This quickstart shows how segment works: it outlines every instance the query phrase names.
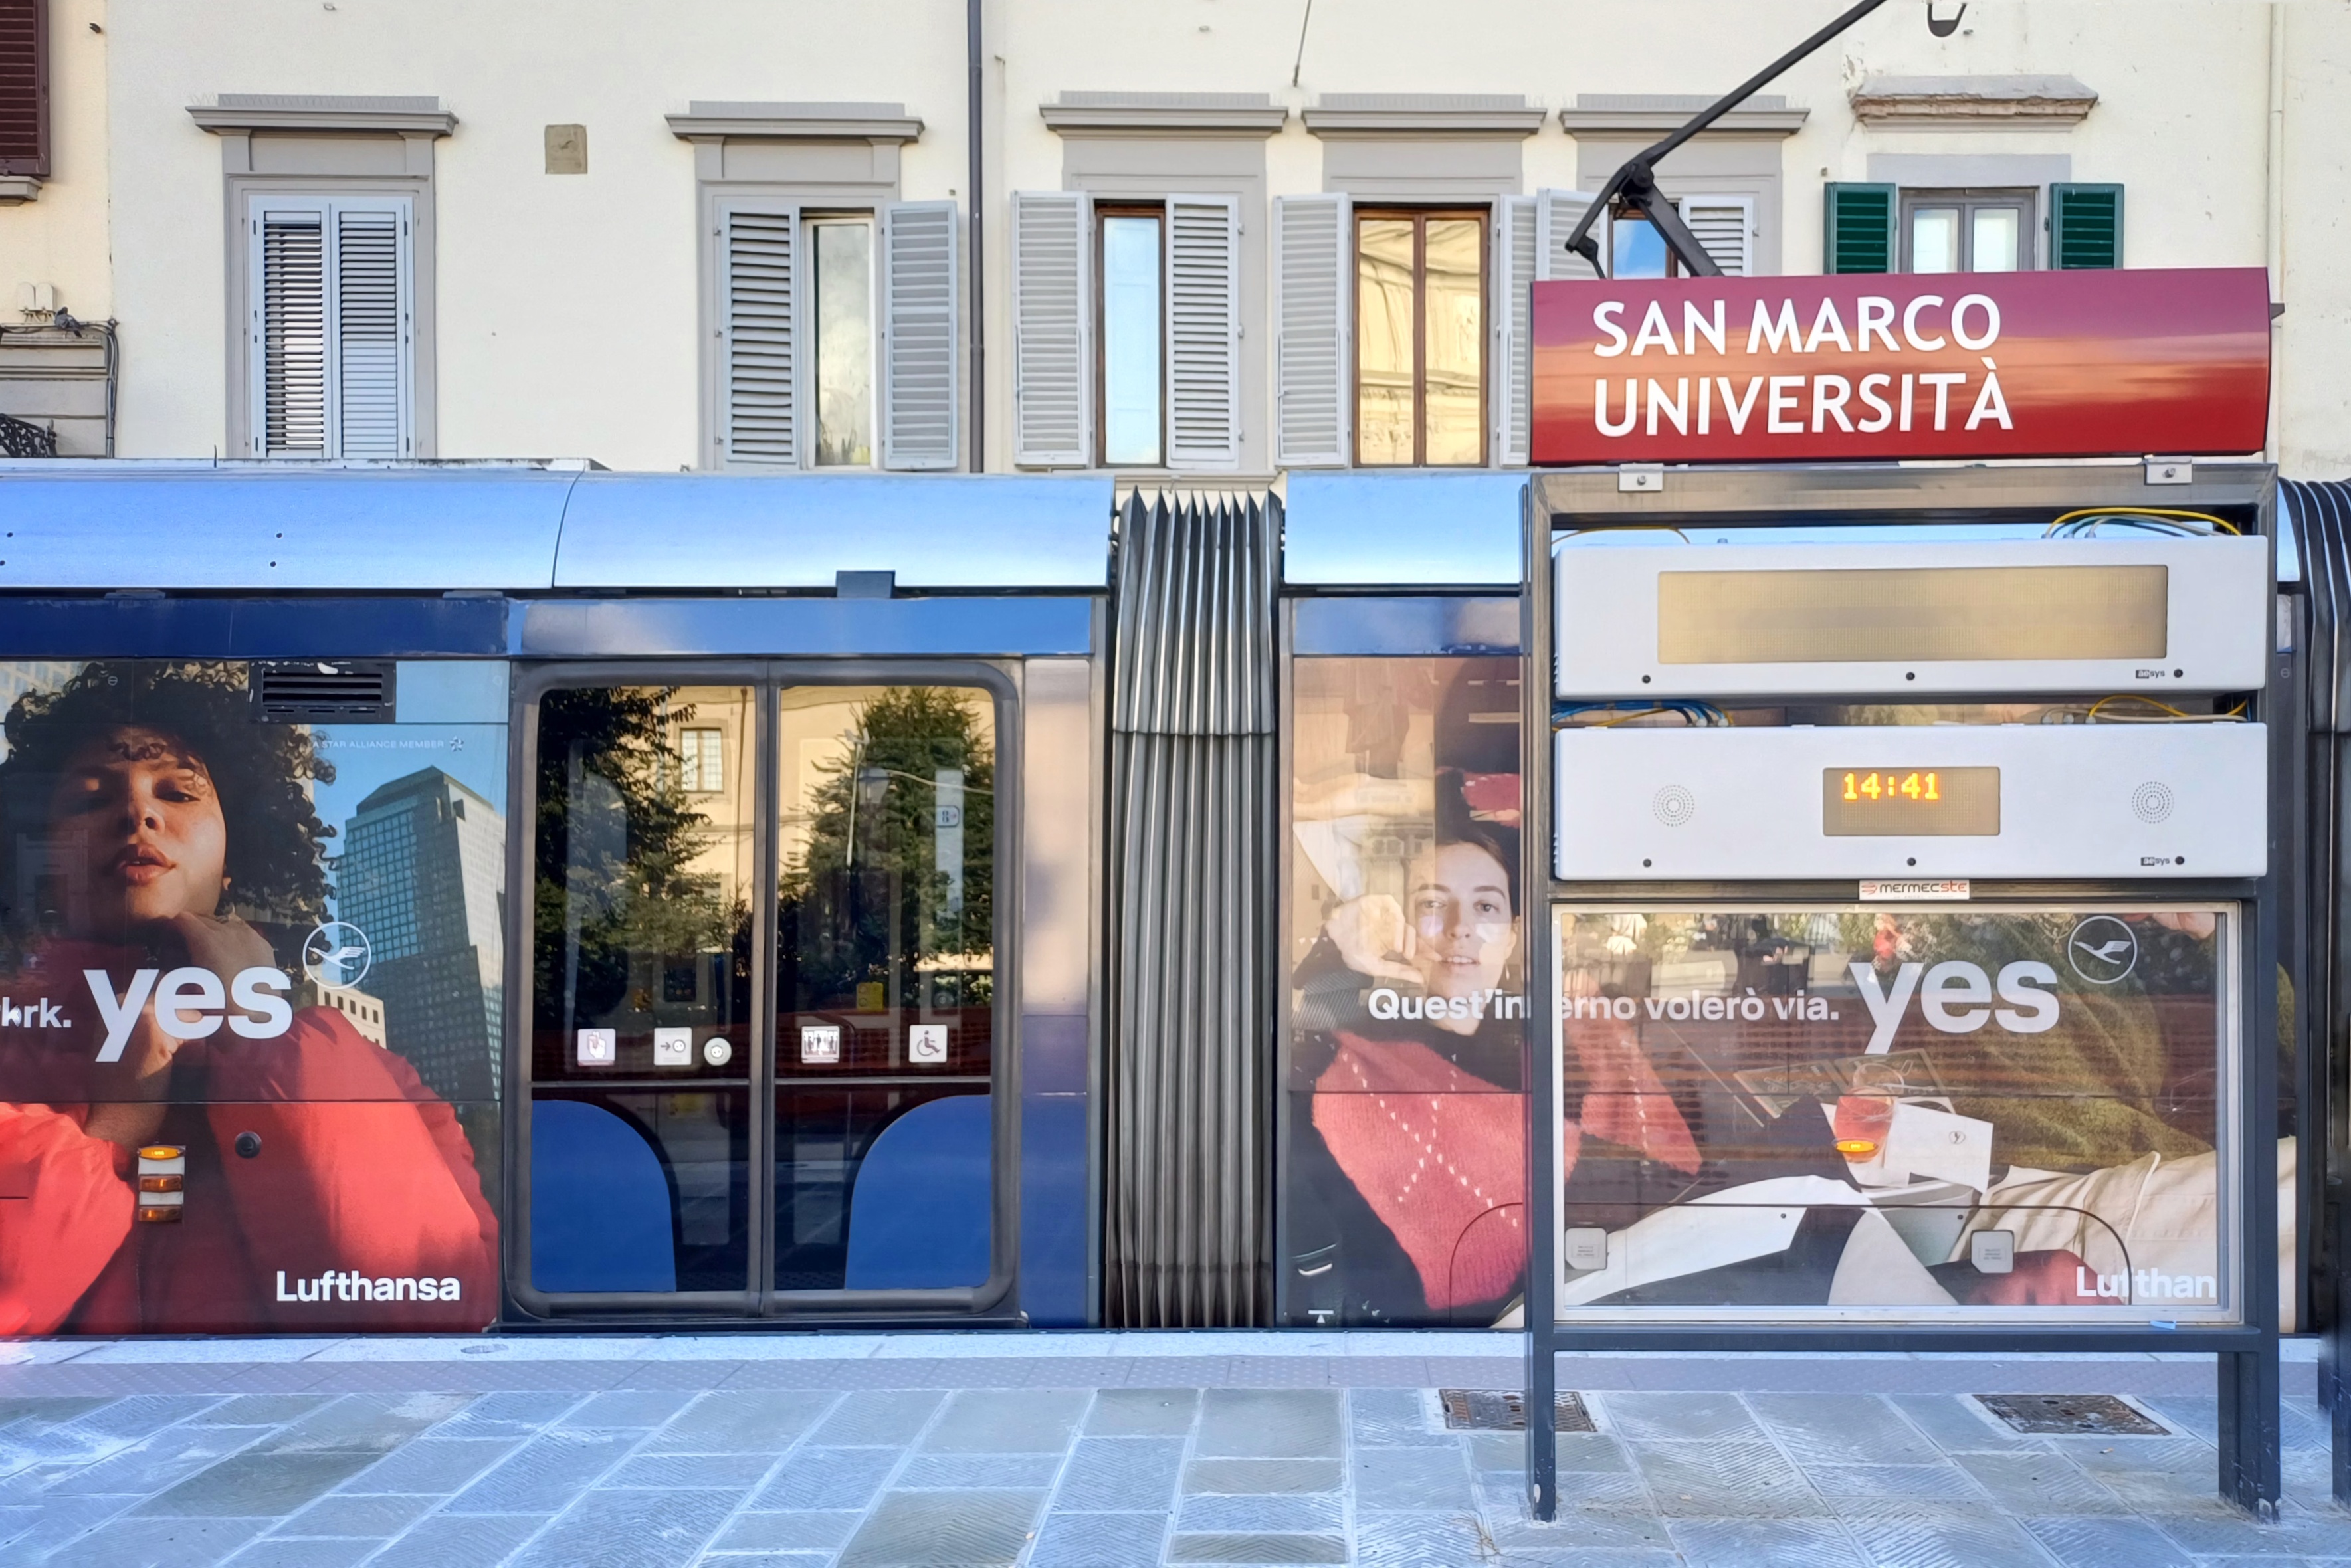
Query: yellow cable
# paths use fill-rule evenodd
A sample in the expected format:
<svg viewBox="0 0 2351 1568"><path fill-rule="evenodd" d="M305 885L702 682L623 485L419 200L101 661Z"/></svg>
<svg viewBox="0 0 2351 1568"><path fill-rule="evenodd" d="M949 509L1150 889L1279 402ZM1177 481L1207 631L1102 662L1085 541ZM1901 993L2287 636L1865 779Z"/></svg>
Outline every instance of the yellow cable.
<svg viewBox="0 0 2351 1568"><path fill-rule="evenodd" d="M2110 703L2124 702L2138 703L2156 709L2174 719L2196 722L2231 717L2243 714L2248 704L2241 700L2231 709L2209 715L2191 714L2174 706L2144 695L2133 693L2110 695L2091 704L2084 715L2085 720L2095 721L2101 709ZM2148 722L2144 719L2125 718L2117 716L2110 722Z"/></svg>
<svg viewBox="0 0 2351 1568"><path fill-rule="evenodd" d="M2205 522L2231 535L2241 535L2241 529L2225 519L2206 512L2169 508L2134 507L2103 507L2077 509L2062 515L2052 522L2045 532L2053 532L2069 522L2087 517L2138 517Z"/></svg>

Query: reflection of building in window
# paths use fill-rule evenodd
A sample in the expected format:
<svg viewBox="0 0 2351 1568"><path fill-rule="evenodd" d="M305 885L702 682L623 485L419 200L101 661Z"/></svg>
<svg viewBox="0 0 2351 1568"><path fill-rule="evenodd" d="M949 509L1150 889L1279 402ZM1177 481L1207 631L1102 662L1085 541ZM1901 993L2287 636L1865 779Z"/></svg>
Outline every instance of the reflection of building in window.
<svg viewBox="0 0 2351 1568"><path fill-rule="evenodd" d="M723 732L716 728L695 727L680 731L681 782L685 791L698 793L720 793L724 788Z"/></svg>
<svg viewBox="0 0 2351 1568"><path fill-rule="evenodd" d="M1486 257L1484 213L1358 212L1356 223L1356 461L1364 465L1479 465L1486 457L1484 408Z"/></svg>
<svg viewBox="0 0 2351 1568"><path fill-rule="evenodd" d="M362 1038L381 1048L387 1045L383 999L369 992L353 988L328 988L305 977L296 988L293 1003L298 1009L318 1006L331 1007L341 1013Z"/></svg>
<svg viewBox="0 0 2351 1568"><path fill-rule="evenodd" d="M336 915L364 932L373 954L364 987L383 1002L378 1038L408 1060L429 1086L451 1101L487 1099L496 1094L503 1006L502 880L505 847L504 820L492 802L435 768L394 779L368 795L346 824L337 875Z"/></svg>

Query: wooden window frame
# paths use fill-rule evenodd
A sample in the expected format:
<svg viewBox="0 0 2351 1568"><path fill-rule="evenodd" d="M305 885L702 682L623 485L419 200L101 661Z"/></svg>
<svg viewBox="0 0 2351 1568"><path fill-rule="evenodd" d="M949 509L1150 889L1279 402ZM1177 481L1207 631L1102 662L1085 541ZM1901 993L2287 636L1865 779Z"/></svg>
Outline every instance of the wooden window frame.
<svg viewBox="0 0 2351 1568"><path fill-rule="evenodd" d="M53 147L50 109L50 6L47 0L30 0L33 23L33 76L32 106L36 125L35 154L31 157L0 157L0 176L46 181L51 177Z"/></svg>
<svg viewBox="0 0 2351 1568"><path fill-rule="evenodd" d="M1413 270L1413 461L1409 464L1368 465L1364 462L1360 342L1350 361L1345 392L1349 412L1351 465L1386 469L1431 468L1426 459L1426 225L1429 220L1475 220L1479 235L1479 280L1483 310L1493 312L1494 209L1485 205L1356 204L1350 211L1347 256L1351 286L1361 277L1360 232L1364 222L1407 220L1414 224ZM1493 434L1491 428L1492 323L1489 319L1480 338L1477 427L1480 434L1480 455L1475 463L1435 465L1451 469L1486 468L1493 465ZM1350 286L1350 337L1359 337L1360 289Z"/></svg>
<svg viewBox="0 0 2351 1568"><path fill-rule="evenodd" d="M2041 190L2028 187L1901 187L1896 195L1896 229L1894 259L1898 273L1913 276L1915 264L1914 214L1918 208L1953 207L1960 213L1959 239L1962 264L1954 276L1974 274L1973 214L1980 209L2009 208L2019 209L2019 272L2043 270L2049 265L2038 233L2047 199Z"/></svg>
<svg viewBox="0 0 2351 1568"><path fill-rule="evenodd" d="M1107 282L1105 265L1105 220L1113 218L1151 218L1158 224L1161 283L1159 330L1161 343L1159 460L1154 465L1117 465L1123 469L1167 469L1172 432L1167 355L1168 309L1167 285L1169 211L1166 201L1096 199L1092 203L1090 219L1092 407L1092 457L1096 466L1106 469L1113 467L1108 456Z"/></svg>

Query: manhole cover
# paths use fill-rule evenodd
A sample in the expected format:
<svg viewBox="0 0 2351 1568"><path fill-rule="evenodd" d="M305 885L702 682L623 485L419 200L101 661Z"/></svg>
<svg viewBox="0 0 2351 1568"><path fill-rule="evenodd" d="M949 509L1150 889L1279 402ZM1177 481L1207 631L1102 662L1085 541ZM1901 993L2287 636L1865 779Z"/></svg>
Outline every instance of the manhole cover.
<svg viewBox="0 0 2351 1568"><path fill-rule="evenodd" d="M2122 1399L2110 1395L1979 1395L1976 1399L2017 1433L2037 1435L2168 1436L2167 1429Z"/></svg>
<svg viewBox="0 0 2351 1568"><path fill-rule="evenodd" d="M1444 1389L1439 1391L1447 1429L1522 1431L1527 1427L1524 1396L1515 1391ZM1555 1429L1561 1432L1593 1433L1598 1430L1579 1393L1563 1391L1556 1394Z"/></svg>

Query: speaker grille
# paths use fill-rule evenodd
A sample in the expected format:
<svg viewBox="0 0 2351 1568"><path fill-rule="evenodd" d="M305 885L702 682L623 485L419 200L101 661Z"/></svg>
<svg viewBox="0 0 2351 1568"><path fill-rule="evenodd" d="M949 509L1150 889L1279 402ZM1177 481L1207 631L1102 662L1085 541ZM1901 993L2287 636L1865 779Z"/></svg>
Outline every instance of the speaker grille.
<svg viewBox="0 0 2351 1568"><path fill-rule="evenodd" d="M1668 785L1658 789L1653 798L1653 813L1661 823L1672 829L1685 825L1694 818L1697 805L1694 794L1687 788L1678 785Z"/></svg>
<svg viewBox="0 0 2351 1568"><path fill-rule="evenodd" d="M2144 823L2156 824L2167 821L2174 810L2174 796L2169 787L2162 782L2150 780L2138 785L2131 799L2131 808L2135 816Z"/></svg>

